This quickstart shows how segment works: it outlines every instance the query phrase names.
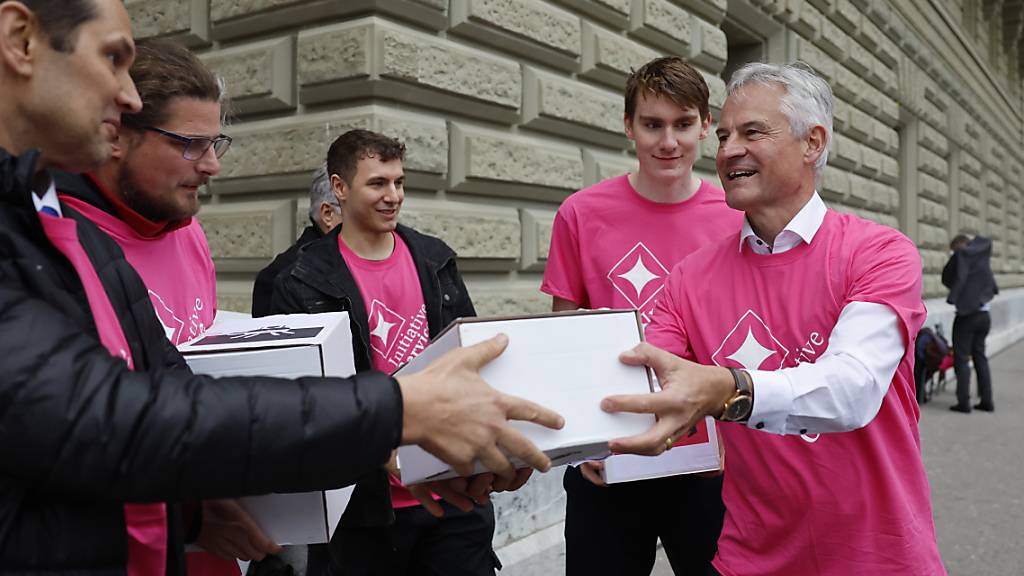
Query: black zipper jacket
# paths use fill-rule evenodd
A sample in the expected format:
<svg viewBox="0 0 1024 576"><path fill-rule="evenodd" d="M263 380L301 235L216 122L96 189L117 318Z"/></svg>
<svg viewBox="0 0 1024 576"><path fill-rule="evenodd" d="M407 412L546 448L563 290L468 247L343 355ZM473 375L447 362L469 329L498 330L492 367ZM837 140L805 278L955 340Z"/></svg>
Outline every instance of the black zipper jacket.
<svg viewBox="0 0 1024 576"><path fill-rule="evenodd" d="M338 244L342 226L339 225L322 238L301 247L296 263L276 276L268 314L313 313L344 311L349 312L356 371L361 372L372 369L367 309L354 278L339 251ZM429 336L433 338L456 318L475 316L475 310L456 265L456 253L441 240L399 224L395 231L407 245L416 268L427 314ZM360 480L341 522L342 527L376 526L390 523L393 518L386 472L382 469Z"/></svg>
<svg viewBox="0 0 1024 576"><path fill-rule="evenodd" d="M270 315L270 303L275 279L283 271L292 267L298 256L299 250L304 246L324 236L318 227L311 224L305 228L295 243L285 251L277 255L270 264L259 272L255 279L252 296L252 317L258 317Z"/></svg>
<svg viewBox="0 0 1024 576"><path fill-rule="evenodd" d="M955 305L957 315L967 315L977 312L999 292L990 264L992 249L992 240L978 235L964 247L953 253L942 271L941 281L950 291L946 302Z"/></svg>
<svg viewBox="0 0 1024 576"><path fill-rule="evenodd" d="M0 149L0 532L0 574L120 575L125 573L126 545L123 502L157 502L333 488L346 485L384 463L401 438L402 407L400 390L395 379L372 371L352 378L307 378L291 381L268 378L214 378L192 375L164 335L143 283L113 241L71 208L62 205L65 217L76 220L79 240L95 268L129 344L137 371L109 354L100 341L83 288L72 266L47 240L32 201L31 184L38 152L13 157ZM183 574L181 529L169 526L168 574Z"/></svg>

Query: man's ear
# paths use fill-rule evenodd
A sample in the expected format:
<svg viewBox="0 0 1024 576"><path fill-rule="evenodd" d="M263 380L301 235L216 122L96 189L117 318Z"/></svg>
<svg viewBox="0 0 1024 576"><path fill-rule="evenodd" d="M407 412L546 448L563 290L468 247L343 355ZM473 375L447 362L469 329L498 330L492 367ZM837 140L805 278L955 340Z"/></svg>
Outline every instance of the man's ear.
<svg viewBox="0 0 1024 576"><path fill-rule="evenodd" d="M322 231L327 232L334 228L341 220L340 210L330 203L326 202L321 202L319 213Z"/></svg>
<svg viewBox="0 0 1024 576"><path fill-rule="evenodd" d="M319 210L320 222L327 222L330 216L333 212L333 207L330 203L325 201L320 203Z"/></svg>
<svg viewBox="0 0 1024 576"><path fill-rule="evenodd" d="M709 111L706 118L702 120L701 125L701 129L699 139L702 140L707 137L708 132L711 126L712 121L712 117L710 111Z"/></svg>
<svg viewBox="0 0 1024 576"><path fill-rule="evenodd" d="M31 76L36 54L42 43L46 42L39 27L38 20L27 7L19 2L0 2L0 59L6 67L16 74L25 77Z"/></svg>
<svg viewBox="0 0 1024 576"><path fill-rule="evenodd" d="M131 143L130 142L130 137L123 133L123 129L119 129L112 143L112 150L111 159L120 161L123 160Z"/></svg>
<svg viewBox="0 0 1024 576"><path fill-rule="evenodd" d="M344 203L347 197L348 191L347 185L341 177L335 173L330 176L331 187L334 194L339 203Z"/></svg>
<svg viewBox="0 0 1024 576"><path fill-rule="evenodd" d="M632 118L628 115L624 115L624 130L629 140L634 140L634 136L632 124Z"/></svg>
<svg viewBox="0 0 1024 576"><path fill-rule="evenodd" d="M805 162L811 165L816 165L817 161L826 150L827 138L826 128L820 125L815 125L809 132L805 140L807 147L804 153Z"/></svg>

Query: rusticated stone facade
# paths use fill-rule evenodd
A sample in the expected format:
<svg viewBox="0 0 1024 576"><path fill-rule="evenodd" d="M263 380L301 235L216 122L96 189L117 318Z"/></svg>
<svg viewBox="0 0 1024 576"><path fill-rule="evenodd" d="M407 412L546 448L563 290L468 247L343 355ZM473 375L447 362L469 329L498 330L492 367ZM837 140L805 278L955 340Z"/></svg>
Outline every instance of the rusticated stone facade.
<svg viewBox="0 0 1024 576"><path fill-rule="evenodd" d="M919 244L924 265L926 298L943 294L939 276L950 237L961 230L995 238L994 266L1001 288L1024 287L1022 192L1024 116L1021 45L1024 3L1014 0L126 0L138 36L166 35L186 43L226 80L233 103L232 148L200 214L219 268L220 308L247 311L252 277L274 254L286 248L304 224L308 181L333 138L349 128L366 127L397 136L407 143L408 198L403 221L444 238L460 253L459 263L481 314L545 310L550 302L538 290L557 204L574 190L635 166L622 132L622 85L628 71L660 53L686 56L706 75L715 116L725 97L725 76L745 60L805 61L829 80L837 96L835 144L819 190L829 204L899 228ZM501 503L498 545L532 534L542 534L562 516L556 478L552 477ZM703 144L697 172L714 180L715 143L711 137Z"/></svg>
<svg viewBox="0 0 1024 576"><path fill-rule="evenodd" d="M309 176L333 138L351 127L368 127L402 138L409 145L407 222L442 236L456 248L481 312L544 309L547 299L533 295L543 269L552 215L561 199L576 189L634 166L621 125L621 87L628 70L659 54L681 54L706 73L715 112L724 100L724 76L745 59L804 60L830 80L837 96L835 146L819 190L830 204L900 228L919 244L925 267L925 296L942 294L938 278L950 236L962 230L995 238L995 267L1003 287L1024 285L1021 215L1021 3L974 0L321 0L127 0L138 36L171 35L195 49L225 80L232 99L234 148L224 159L223 174L209 188L209 205L202 214L221 273L221 307L246 310L250 278L274 253L284 249L303 223L304 195ZM714 142L707 140L697 170L713 178Z"/></svg>

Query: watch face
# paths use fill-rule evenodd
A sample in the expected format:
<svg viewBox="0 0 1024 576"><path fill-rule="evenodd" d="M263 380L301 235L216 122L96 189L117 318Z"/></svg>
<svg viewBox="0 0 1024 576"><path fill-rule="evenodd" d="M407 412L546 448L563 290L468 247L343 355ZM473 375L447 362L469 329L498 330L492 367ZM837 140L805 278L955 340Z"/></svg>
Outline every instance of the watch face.
<svg viewBox="0 0 1024 576"><path fill-rule="evenodd" d="M752 407L752 402L750 396L742 395L733 399L726 408L725 415L725 419L729 421L738 421L748 417Z"/></svg>

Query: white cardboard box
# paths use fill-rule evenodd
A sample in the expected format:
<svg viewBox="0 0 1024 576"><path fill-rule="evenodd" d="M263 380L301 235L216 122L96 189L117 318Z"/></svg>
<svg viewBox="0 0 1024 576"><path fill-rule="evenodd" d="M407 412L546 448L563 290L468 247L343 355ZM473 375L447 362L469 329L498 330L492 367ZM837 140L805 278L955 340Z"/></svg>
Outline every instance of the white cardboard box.
<svg viewBox="0 0 1024 576"><path fill-rule="evenodd" d="M642 342L642 328L636 311L602 310L567 312L515 317L459 319L438 336L421 354L399 369L395 375L415 373L449 350L478 343L500 333L509 336L509 345L502 355L481 370L480 375L497 390L536 402L561 414L565 420L565 427L557 432L525 421L512 423L551 458L553 467L606 454L608 439L642 433L654 425L654 417L646 414L610 414L601 410L600 401L608 395L650 393L652 381L647 368L626 366L618 360L619 354ZM417 446L403 446L397 451L403 484L411 484L453 477L455 473L449 466ZM477 462L476 472L484 471L483 465Z"/></svg>
<svg viewBox="0 0 1024 576"><path fill-rule="evenodd" d="M201 337L178 347L194 373L218 376L272 376L294 378L305 376L349 376L355 373L350 327L347 312L310 315L281 315L216 323ZM280 545L322 543L329 541L349 501L354 487L350 486L341 489L318 492L264 495L242 498L241 502L267 536Z"/></svg>
<svg viewBox="0 0 1024 576"><path fill-rule="evenodd" d="M603 479L609 484L718 470L721 468L720 441L717 431L716 422L712 417L705 417L704 422L697 425L692 435L685 435L674 444L672 449L657 456L646 456L627 454L612 455L604 460Z"/></svg>

